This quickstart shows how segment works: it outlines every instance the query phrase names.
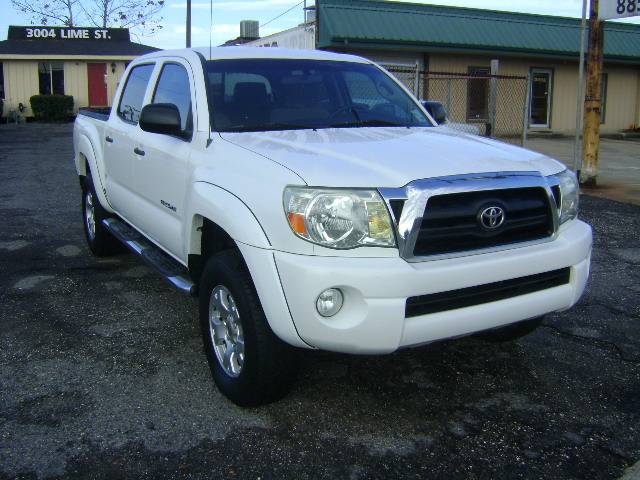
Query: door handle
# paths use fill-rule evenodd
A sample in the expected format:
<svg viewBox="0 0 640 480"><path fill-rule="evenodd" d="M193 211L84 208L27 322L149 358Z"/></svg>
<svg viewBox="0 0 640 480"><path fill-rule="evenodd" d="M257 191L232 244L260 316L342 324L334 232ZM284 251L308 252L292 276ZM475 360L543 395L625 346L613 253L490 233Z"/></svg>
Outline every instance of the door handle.
<svg viewBox="0 0 640 480"><path fill-rule="evenodd" d="M140 156L144 156L145 155L145 151L142 150L137 147L135 148L134 149L134 153Z"/></svg>
<svg viewBox="0 0 640 480"><path fill-rule="evenodd" d="M113 143L113 138L107 135L105 138L105 141L109 143Z"/></svg>

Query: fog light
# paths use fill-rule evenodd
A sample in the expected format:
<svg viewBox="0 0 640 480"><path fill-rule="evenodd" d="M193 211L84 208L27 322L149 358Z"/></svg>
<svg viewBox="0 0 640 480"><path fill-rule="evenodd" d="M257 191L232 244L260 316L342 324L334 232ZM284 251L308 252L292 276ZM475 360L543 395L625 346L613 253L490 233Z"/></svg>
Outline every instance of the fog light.
<svg viewBox="0 0 640 480"><path fill-rule="evenodd" d="M318 313L324 317L331 317L337 314L343 306L343 294L339 289L331 288L322 292L317 299L316 306Z"/></svg>

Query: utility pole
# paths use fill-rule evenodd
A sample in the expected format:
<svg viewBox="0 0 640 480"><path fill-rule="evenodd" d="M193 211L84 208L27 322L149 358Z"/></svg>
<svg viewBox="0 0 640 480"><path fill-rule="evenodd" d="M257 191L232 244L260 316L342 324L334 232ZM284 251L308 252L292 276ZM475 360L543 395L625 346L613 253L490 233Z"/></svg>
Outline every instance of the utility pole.
<svg viewBox="0 0 640 480"><path fill-rule="evenodd" d="M186 48L190 48L191 46L191 0L187 0L186 25Z"/></svg>
<svg viewBox="0 0 640 480"><path fill-rule="evenodd" d="M585 97L585 63L587 15L589 0L583 0L580 40L579 78L577 92L576 121L576 127L574 148L573 169L576 173L580 172L582 160L582 140L584 113Z"/></svg>
<svg viewBox="0 0 640 480"><path fill-rule="evenodd" d="M604 30L604 22L599 19L599 0L591 0L589 47L587 73L587 82L585 104L583 149L584 154L580 182L586 186L595 186L597 182L599 158L601 111L601 101L603 62Z"/></svg>

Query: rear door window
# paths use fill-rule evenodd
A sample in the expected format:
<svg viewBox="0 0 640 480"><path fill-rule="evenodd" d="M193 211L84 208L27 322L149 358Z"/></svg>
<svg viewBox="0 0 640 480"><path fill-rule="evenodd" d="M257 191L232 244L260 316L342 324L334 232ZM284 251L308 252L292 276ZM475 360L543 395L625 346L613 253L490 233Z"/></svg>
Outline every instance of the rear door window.
<svg viewBox="0 0 640 480"><path fill-rule="evenodd" d="M119 117L126 121L134 124L138 123L143 102L148 83L154 68L154 64L145 64L134 67L131 71L127 79L118 107L117 113Z"/></svg>

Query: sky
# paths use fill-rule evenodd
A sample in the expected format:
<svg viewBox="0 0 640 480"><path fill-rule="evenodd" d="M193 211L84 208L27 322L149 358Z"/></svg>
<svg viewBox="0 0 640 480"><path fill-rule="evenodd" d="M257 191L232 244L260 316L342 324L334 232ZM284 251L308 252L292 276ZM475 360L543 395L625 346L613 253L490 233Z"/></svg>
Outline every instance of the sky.
<svg viewBox="0 0 640 480"><path fill-rule="evenodd" d="M300 0L213 0L213 20L212 42L214 46L239 36L239 24L242 19L258 20L261 24L260 36L263 36L296 26L303 21L303 9L302 5L263 27L265 23L297 4ZM432 0L428 1L413 0L413 3L425 3L490 9L577 17L581 16L582 0ZM156 34L137 38L138 42L162 48L182 48L185 43L185 16L186 0L167 0L162 13L164 28ZM205 46L209 44L209 0L192 0L192 46ZM0 0L0 40L6 39L8 25L27 25L29 21L12 7L10 0ZM640 16L627 21L640 24Z"/></svg>

